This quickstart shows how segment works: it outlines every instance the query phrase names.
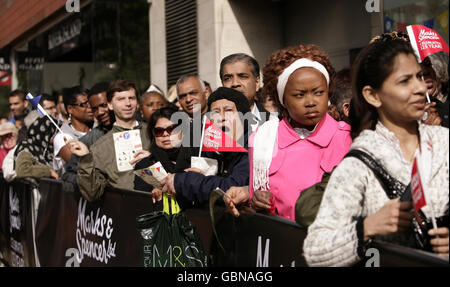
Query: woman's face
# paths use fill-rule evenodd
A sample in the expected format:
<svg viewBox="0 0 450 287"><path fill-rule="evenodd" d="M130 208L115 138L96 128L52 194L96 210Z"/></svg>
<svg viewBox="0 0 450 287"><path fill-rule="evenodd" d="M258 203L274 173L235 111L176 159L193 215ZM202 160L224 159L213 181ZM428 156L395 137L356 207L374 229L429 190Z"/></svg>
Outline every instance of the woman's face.
<svg viewBox="0 0 450 287"><path fill-rule="evenodd" d="M290 117L294 121L293 126L312 130L315 126L326 114L328 106L328 88L326 79L324 75L316 69L308 67L304 67L296 70L291 74L285 87L284 96L283 101Z"/></svg>
<svg viewBox="0 0 450 287"><path fill-rule="evenodd" d="M377 93L379 99L380 105L377 109L380 119L384 124L389 123L395 124L410 123L422 117L425 105L425 94L427 90L427 86L422 79L422 73L421 68L413 54L407 55L403 53L396 56L394 60L393 71L386 79Z"/></svg>
<svg viewBox="0 0 450 287"><path fill-rule="evenodd" d="M423 78L424 78L427 89L429 96L434 96L438 91L439 93L440 85L439 80L438 80L435 72L432 67L426 66L422 68Z"/></svg>
<svg viewBox="0 0 450 287"><path fill-rule="evenodd" d="M161 118L157 120L157 121L153 130L155 137L155 142L157 146L163 149L171 149L177 147L181 144L182 137L182 133L179 129L175 130L176 126L173 122L166 118Z"/></svg>
<svg viewBox="0 0 450 287"><path fill-rule="evenodd" d="M88 123L93 121L94 119L94 115L91 108L88 100L88 96L85 94L81 94L76 97L75 105L70 105L68 106L69 112L72 116L72 118L76 118L79 121L84 123Z"/></svg>
<svg viewBox="0 0 450 287"><path fill-rule="evenodd" d="M155 93L150 93L143 101L140 108L141 108L141 112L145 121L148 123L152 114L157 110L164 107L167 107L167 103L163 97L159 94Z"/></svg>
<svg viewBox="0 0 450 287"><path fill-rule="evenodd" d="M221 129L232 139L236 142L241 138L244 132L244 128L235 105L235 103L226 99L223 99L212 102L210 110L211 119L216 126Z"/></svg>

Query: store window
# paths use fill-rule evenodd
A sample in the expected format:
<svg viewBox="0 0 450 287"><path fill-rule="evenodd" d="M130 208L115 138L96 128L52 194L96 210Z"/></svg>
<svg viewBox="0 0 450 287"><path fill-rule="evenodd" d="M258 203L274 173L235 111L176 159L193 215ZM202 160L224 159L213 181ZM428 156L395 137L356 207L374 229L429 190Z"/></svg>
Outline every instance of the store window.
<svg viewBox="0 0 450 287"><path fill-rule="evenodd" d="M449 37L448 24L449 11L448 0L386 0L383 2L384 22L384 28L385 32L397 31L406 32L406 26L411 25L424 25L434 30L442 36L448 44Z"/></svg>
<svg viewBox="0 0 450 287"><path fill-rule="evenodd" d="M43 92L50 93L68 86L81 85L87 88L100 81L110 81L120 78L127 78L135 81L140 91L145 90L149 84L149 31L148 4L146 0L127 1L123 0L96 0L82 8L80 13L75 13L34 38L16 52L16 56L18 67L17 75L19 88L35 93Z"/></svg>

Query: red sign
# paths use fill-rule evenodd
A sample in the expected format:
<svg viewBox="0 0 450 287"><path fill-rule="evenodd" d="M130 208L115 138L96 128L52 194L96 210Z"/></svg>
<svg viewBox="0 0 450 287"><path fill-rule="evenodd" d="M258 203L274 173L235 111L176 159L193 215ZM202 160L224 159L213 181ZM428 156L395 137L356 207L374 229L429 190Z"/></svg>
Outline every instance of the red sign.
<svg viewBox="0 0 450 287"><path fill-rule="evenodd" d="M415 210L417 211L421 209L422 207L426 205L425 197L420 175L418 165L417 156L414 160L414 161L412 169L411 182L411 188L413 201Z"/></svg>
<svg viewBox="0 0 450 287"><path fill-rule="evenodd" d="M209 119L205 117L205 127L203 135L202 151L206 151L229 152L247 152L247 150L232 139L223 131L213 124Z"/></svg>
<svg viewBox="0 0 450 287"><path fill-rule="evenodd" d="M11 84L11 77L7 71L0 71L0 86L10 86Z"/></svg>
<svg viewBox="0 0 450 287"><path fill-rule="evenodd" d="M420 62L424 60L428 55L443 51L444 52L449 53L449 46L441 36L436 32L434 30L422 25L409 25L407 29L411 44L416 53L420 58Z"/></svg>

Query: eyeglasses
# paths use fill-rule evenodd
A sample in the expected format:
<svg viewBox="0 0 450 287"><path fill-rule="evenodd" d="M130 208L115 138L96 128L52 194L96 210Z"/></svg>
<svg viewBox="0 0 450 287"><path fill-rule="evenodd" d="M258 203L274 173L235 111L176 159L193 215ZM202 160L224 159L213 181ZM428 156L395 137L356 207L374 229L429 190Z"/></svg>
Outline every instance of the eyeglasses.
<svg viewBox="0 0 450 287"><path fill-rule="evenodd" d="M90 105L88 101L85 102L76 104L70 104L73 106L77 106L85 108L89 107Z"/></svg>
<svg viewBox="0 0 450 287"><path fill-rule="evenodd" d="M92 111L95 112L100 108L106 108L108 107L107 103L103 103L101 104L97 105L99 106L93 107L91 106Z"/></svg>
<svg viewBox="0 0 450 287"><path fill-rule="evenodd" d="M170 136L174 130L179 126L178 124L174 124L165 128L157 127L153 128L153 132L156 137L162 137L164 134L166 130Z"/></svg>

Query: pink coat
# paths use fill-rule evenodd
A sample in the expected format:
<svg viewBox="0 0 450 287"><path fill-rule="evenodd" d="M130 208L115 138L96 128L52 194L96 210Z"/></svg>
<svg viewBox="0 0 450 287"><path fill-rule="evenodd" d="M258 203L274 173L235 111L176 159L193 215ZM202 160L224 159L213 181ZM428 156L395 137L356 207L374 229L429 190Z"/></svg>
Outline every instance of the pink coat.
<svg viewBox="0 0 450 287"><path fill-rule="evenodd" d="M281 216L295 221L295 204L302 190L307 188L320 181L324 172L330 172L337 165L338 165L348 151L352 142L350 134L350 126L344 122L337 122L330 116L326 114L319 124L314 132L308 137L302 140L285 118L279 124L278 128L277 141L274 148L278 149L276 156L272 159L269 171L269 191L273 193L275 205L275 213ZM250 138L249 158L250 164L250 182L249 186L250 196L253 196L253 144L256 131Z"/></svg>

